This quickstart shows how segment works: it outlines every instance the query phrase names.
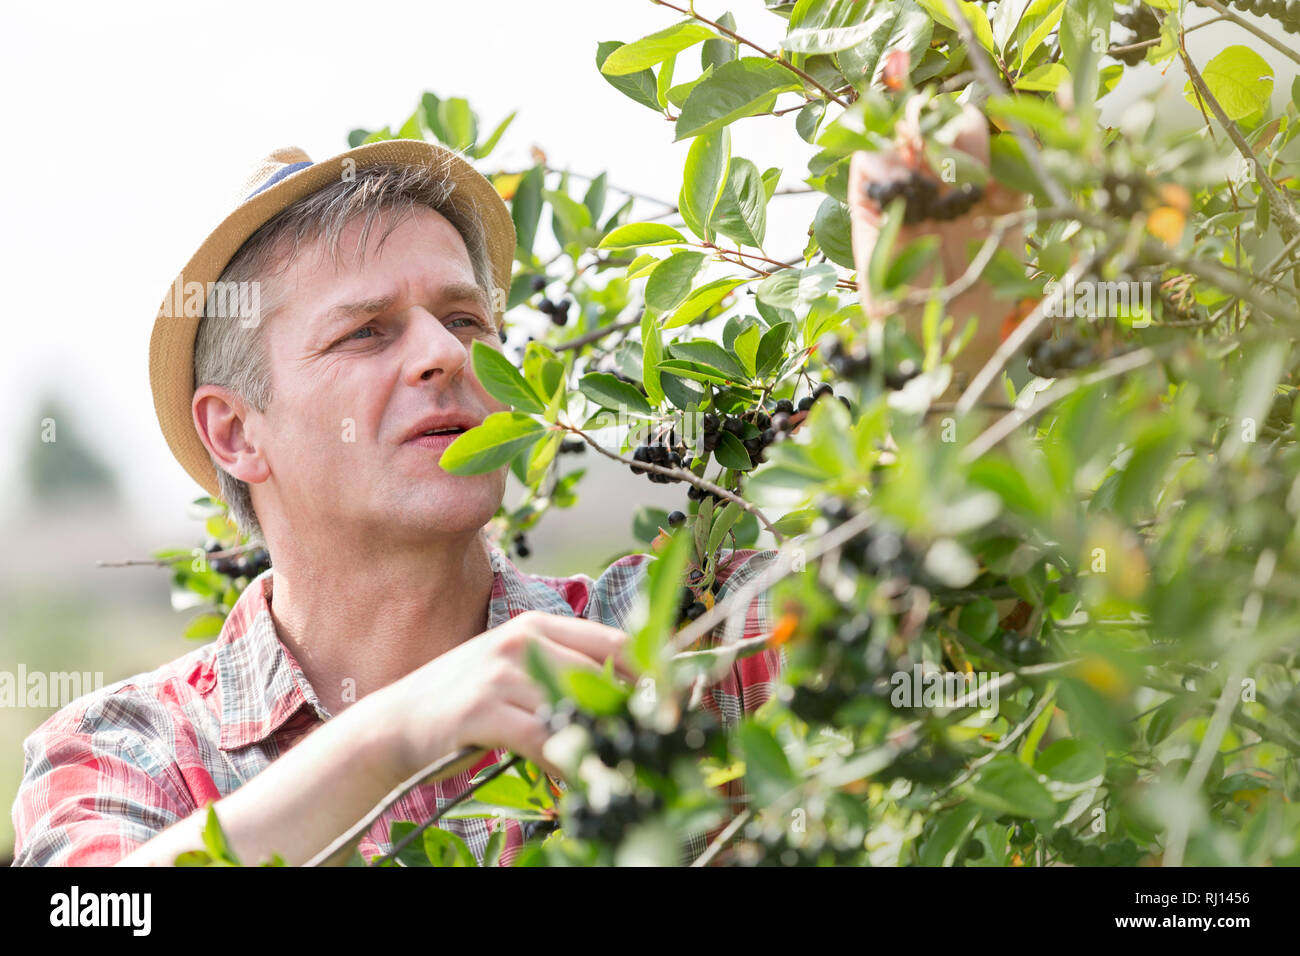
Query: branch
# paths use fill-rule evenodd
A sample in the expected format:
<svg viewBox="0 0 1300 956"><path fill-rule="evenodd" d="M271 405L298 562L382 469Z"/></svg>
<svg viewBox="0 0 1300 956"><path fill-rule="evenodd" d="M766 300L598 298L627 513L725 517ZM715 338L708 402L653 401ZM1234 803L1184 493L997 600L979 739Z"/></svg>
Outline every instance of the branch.
<svg viewBox="0 0 1300 956"><path fill-rule="evenodd" d="M956 416L961 417L968 413L1004 366L1023 346L1047 319L1064 294L1064 290L1073 286L1082 276L1087 274L1110 253L1110 246L1091 254L1087 259L1075 265L1058 284L1053 294L1042 298L1034 309L1008 336L999 346L963 392L954 410Z"/></svg>
<svg viewBox="0 0 1300 956"><path fill-rule="evenodd" d="M308 867L340 865L350 854L353 847L378 819L395 803L416 787L428 783L441 781L465 770L477 763L488 752L485 748L464 747L455 753L441 757L400 784L380 801L366 816L304 865Z"/></svg>
<svg viewBox="0 0 1300 956"><path fill-rule="evenodd" d="M641 321L641 315L639 314L634 318L629 319L606 326L552 347L554 351L559 352L577 349L597 341L611 334L639 325Z"/></svg>
<svg viewBox="0 0 1300 956"><path fill-rule="evenodd" d="M796 74L804 81L822 92L831 101L842 107L847 108L848 104L804 71L795 66L791 62L768 51L720 24L704 17L691 9L684 9L664 0L650 0L657 5L662 5L702 22L723 34L754 49L765 57L778 63Z"/></svg>
<svg viewBox="0 0 1300 956"><path fill-rule="evenodd" d="M1255 177L1284 238L1289 241L1300 233L1300 216L1287 198L1282 195L1252 149L1242 136L1235 123L1229 119L1217 100L1210 92L1201 75L1183 48L1179 52L1191 80L1198 93L1198 97L1203 99L1240 153L1253 167Z"/></svg>
<svg viewBox="0 0 1300 956"><path fill-rule="evenodd" d="M773 525L760 509L742 497L685 469L663 466L648 462L639 462L609 451L576 426L559 424L558 427L572 432L582 438L597 451L609 458L627 465L686 481L711 494L737 504L744 510L753 515L774 537L778 542L783 542L787 539Z"/></svg>
<svg viewBox="0 0 1300 956"><path fill-rule="evenodd" d="M691 867L702 867L707 866L720 850L748 820L753 814L752 809L747 808L732 820L730 824L715 838L702 854L691 863Z"/></svg>

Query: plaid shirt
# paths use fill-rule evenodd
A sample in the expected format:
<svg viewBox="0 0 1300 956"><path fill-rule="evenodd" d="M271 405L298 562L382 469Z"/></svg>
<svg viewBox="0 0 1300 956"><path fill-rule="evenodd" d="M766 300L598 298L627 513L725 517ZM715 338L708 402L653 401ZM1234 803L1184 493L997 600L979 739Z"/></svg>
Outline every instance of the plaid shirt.
<svg viewBox="0 0 1300 956"><path fill-rule="evenodd" d="M78 699L54 714L25 740L25 773L12 811L16 838L14 865L112 865L174 823L236 790L330 717L290 651L277 637L269 608L274 572L269 570L249 584L229 614L218 639L154 671L123 680ZM489 629L527 610L582 617L623 629L651 558L634 554L616 562L596 581L584 575L558 579L524 574L498 549L492 549L494 580L489 609ZM779 647L742 659L703 696L703 705L727 727L768 699L784 658ZM471 769L444 781L416 788L391 807L359 843L365 860L389 851L390 823L403 820L422 821L464 789L475 773L500 761L507 752L499 748ZM437 825L462 837L481 864L493 824L507 828L500 864L510 864L524 843L518 822L456 818ZM774 552L736 551L719 563L720 598L762 571ZM754 636L768 631L770 612L765 593L721 630L724 641ZM683 859L702 853L708 834L695 834L683 845ZM738 781L719 789L734 798L742 793Z"/></svg>

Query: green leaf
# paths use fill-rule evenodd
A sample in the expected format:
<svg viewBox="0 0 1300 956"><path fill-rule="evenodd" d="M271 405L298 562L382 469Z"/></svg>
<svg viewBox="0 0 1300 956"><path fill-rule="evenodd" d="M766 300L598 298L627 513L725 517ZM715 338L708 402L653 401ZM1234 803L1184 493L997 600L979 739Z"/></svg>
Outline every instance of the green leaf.
<svg viewBox="0 0 1300 956"><path fill-rule="evenodd" d="M656 79L652 70L647 68L630 74L620 75L601 74L613 87L635 101L658 113L662 112L658 103ZM606 41L598 44L596 59L598 70L602 67L611 54L626 45L619 41Z"/></svg>
<svg viewBox="0 0 1300 956"><path fill-rule="evenodd" d="M728 177L713 216L712 225L717 231L741 244L757 248L762 247L766 226L766 209L767 199L762 178L755 164L745 158L733 158L730 164Z"/></svg>
<svg viewBox="0 0 1300 956"><path fill-rule="evenodd" d="M689 293L692 280L703 264L706 257L704 253L692 250L675 252L656 267L646 282L645 299L647 308L662 313L671 310L685 299Z"/></svg>
<svg viewBox="0 0 1300 956"><path fill-rule="evenodd" d="M1262 110L1268 105L1274 82L1274 70L1262 56L1245 45L1233 45L1225 49L1206 63L1200 72L1210 93L1219 103L1230 120L1240 120ZM1184 88L1185 97L1195 108L1200 102L1190 78Z"/></svg>
<svg viewBox="0 0 1300 956"><path fill-rule="evenodd" d="M598 249L620 250L650 246L670 245L687 242L685 237L675 229L662 223L632 223L619 227L607 235L599 242Z"/></svg>
<svg viewBox="0 0 1300 956"><path fill-rule="evenodd" d="M911 281L934 257L939 247L939 237L931 235L917 238L907 245L898 255L890 265L884 280L884 289L892 290Z"/></svg>
<svg viewBox="0 0 1300 956"><path fill-rule="evenodd" d="M660 651L675 623L684 572L693 548L693 537L682 527L673 533L669 547L656 558L646 575L648 609L644 624L626 645L629 658L639 672L656 671Z"/></svg>
<svg viewBox="0 0 1300 956"><path fill-rule="evenodd" d="M676 358L698 363L721 372L728 379L748 382L748 376L736 359L716 342L704 339L685 342L676 342L669 346L669 353Z"/></svg>
<svg viewBox="0 0 1300 956"><path fill-rule="evenodd" d="M756 357L756 376L763 379L774 370L784 357L784 350L794 329L793 322L779 322L764 332L758 346Z"/></svg>
<svg viewBox="0 0 1300 956"><path fill-rule="evenodd" d="M471 350L472 362L475 374L486 391L499 401L526 412L540 414L545 411L545 404L521 374L501 351L481 341L474 341Z"/></svg>
<svg viewBox="0 0 1300 956"><path fill-rule="evenodd" d="M1057 26L1064 12L1065 0L1033 0L1024 11L1017 28L1018 61L1021 70L1034 52Z"/></svg>
<svg viewBox="0 0 1300 956"><path fill-rule="evenodd" d="M763 280L756 289L756 294L760 302L777 309L792 309L796 304L810 302L830 292L835 286L838 277L834 268L829 263L823 263L804 269L787 269L777 272Z"/></svg>
<svg viewBox="0 0 1300 956"><path fill-rule="evenodd" d="M220 865L241 866L239 859L230 848L227 838L219 822L215 809L215 802L209 801L206 821L202 834L202 839L205 847L215 862Z"/></svg>
<svg viewBox="0 0 1300 956"><path fill-rule="evenodd" d="M714 554L721 545L727 533L745 511L737 502L732 501L714 517L707 540L706 553L710 555Z"/></svg>
<svg viewBox="0 0 1300 956"><path fill-rule="evenodd" d="M643 314L641 322L641 333L643 352L642 360L643 372L642 381L651 404L656 407L663 403L665 396L660 380L659 365L663 358L663 346L658 326L652 314L648 311Z"/></svg>
<svg viewBox="0 0 1300 956"><path fill-rule="evenodd" d="M571 670L562 678L571 696L582 710L599 716L612 715L622 712L630 692L614 679L603 674L575 668Z"/></svg>
<svg viewBox="0 0 1300 956"><path fill-rule="evenodd" d="M1003 754L984 766L970 786L970 799L998 814L1049 820L1056 816L1057 806L1047 789L1039 781L1035 773L1010 755Z"/></svg>
<svg viewBox="0 0 1300 956"><path fill-rule="evenodd" d="M641 71L657 64L696 44L715 36L712 30L695 20L688 19L613 50L600 66L601 72L607 76L623 76Z"/></svg>
<svg viewBox="0 0 1300 956"><path fill-rule="evenodd" d="M1076 790L1100 784L1105 774L1106 764L1105 752L1099 745L1089 740L1073 739L1060 739L1051 744L1035 761L1035 770Z"/></svg>
<svg viewBox="0 0 1300 956"><path fill-rule="evenodd" d="M739 727L738 738L745 763L745 777L746 789L752 790L763 804L772 803L786 793L796 782L787 757L779 743L768 730L750 720L746 720Z"/></svg>
<svg viewBox="0 0 1300 956"><path fill-rule="evenodd" d="M742 117L771 111L780 92L802 89L802 83L794 73L772 60L760 57L745 57L718 66L712 75L693 89L682 107L676 123L674 142L715 131Z"/></svg>
<svg viewBox="0 0 1300 956"><path fill-rule="evenodd" d="M846 205L831 197L827 197L821 202L813 222L813 233L819 247L833 263L848 269L856 268L853 254L850 215Z"/></svg>
<svg viewBox="0 0 1300 956"><path fill-rule="evenodd" d="M687 227L703 240L711 242L714 235L711 220L725 184L730 163L730 130L723 129L714 134L698 137L689 149L683 173L683 183L679 198L679 210Z"/></svg>
<svg viewBox="0 0 1300 956"><path fill-rule="evenodd" d="M963 847L979 821L981 813L980 807L971 802L964 802L936 816L932 832L922 841L918 862L923 866L952 866L956 860L957 854Z"/></svg>
<svg viewBox="0 0 1300 956"><path fill-rule="evenodd" d="M519 453L533 444L546 429L541 423L526 415L515 412L497 412L487 417L482 424L462 434L443 451L439 464L445 471L455 474L480 474L492 471L506 464Z"/></svg>
<svg viewBox="0 0 1300 956"><path fill-rule="evenodd" d="M742 364L749 380L757 374L756 358L761 335L759 325L755 323L745 328L734 340L732 348Z"/></svg>
<svg viewBox="0 0 1300 956"><path fill-rule="evenodd" d="M511 212L516 231L518 246L524 252L526 257L531 257L534 241L541 212L544 172L541 165L536 165L527 171L518 186L511 202Z"/></svg>
<svg viewBox="0 0 1300 956"><path fill-rule="evenodd" d="M902 224L905 204L901 197L892 201L885 210L876 242L868 266L868 287L877 294L883 293L888 290L887 278L893 254L893 247Z"/></svg>
<svg viewBox="0 0 1300 956"><path fill-rule="evenodd" d="M224 625L225 615L218 613L205 613L194 618L187 626L183 635L185 639L204 640L219 635Z"/></svg>
<svg viewBox="0 0 1300 956"><path fill-rule="evenodd" d="M1063 14L1059 32L1059 39L1063 63L1069 71L1074 72L1080 69L1087 59L1094 36L1100 36L1104 42L1109 36L1114 7L1112 0L1067 0Z"/></svg>
<svg viewBox="0 0 1300 956"><path fill-rule="evenodd" d="M473 151L474 157L480 159L487 157L494 149L505 132L517 115L517 110L511 111L491 133L487 140L477 145Z"/></svg>
<svg viewBox="0 0 1300 956"><path fill-rule="evenodd" d="M750 456L740 439L728 432L722 432L719 436L718 443L713 453L716 460L725 467L738 471L749 471L753 466Z"/></svg>
<svg viewBox="0 0 1300 956"><path fill-rule="evenodd" d="M728 38L715 37L705 41L701 49L701 69L705 70L718 67L737 58L738 41ZM722 14L716 21L718 25L734 33L736 29L736 21L729 11Z"/></svg>
<svg viewBox="0 0 1300 956"><path fill-rule="evenodd" d="M498 866L501 853L504 848L506 832L504 826L498 825L491 833L485 850L483 862L483 867L493 867Z"/></svg>
<svg viewBox="0 0 1300 956"><path fill-rule="evenodd" d="M511 773L504 773L477 787L474 796L478 802L491 806L498 806L515 809L534 810L544 809L533 794L533 788L522 778Z"/></svg>
<svg viewBox="0 0 1300 956"><path fill-rule="evenodd" d="M958 626L961 631L978 642L985 643L998 631L998 615L997 608L993 601L986 597L981 597L963 606L959 616Z"/></svg>
<svg viewBox="0 0 1300 956"><path fill-rule="evenodd" d="M423 850L431 865L437 867L477 867L477 862L472 853L462 839L455 834L432 825L422 834Z"/></svg>
<svg viewBox="0 0 1300 956"><path fill-rule="evenodd" d="M675 374L664 372L661 375L661 383L666 397L673 406L684 411L696 408L705 400L705 388Z"/></svg>
<svg viewBox="0 0 1300 956"><path fill-rule="evenodd" d="M966 21L971 24L976 39L984 49L991 53L994 53L994 40L991 25L985 12L978 3L967 0L958 0L957 4ZM956 24L949 14L946 0L917 0L920 6L930 13L934 20L951 29L956 29Z"/></svg>
<svg viewBox="0 0 1300 956"><path fill-rule="evenodd" d="M862 42L840 53L838 57L839 65L850 82L860 86L874 83L883 69L885 54L892 49L908 51L913 69L919 64L931 40L933 25L931 18L912 0L893 0L876 4L870 17L862 26L863 34Z"/></svg>
<svg viewBox="0 0 1300 956"><path fill-rule="evenodd" d="M744 284L749 280L724 278L711 281L694 289L680 305L664 319L663 328L668 330L689 324L717 305L739 286Z"/></svg>
<svg viewBox="0 0 1300 956"><path fill-rule="evenodd" d="M579 382L579 390L590 399L605 408L617 410L621 407L625 408L631 413L649 416L652 412L651 407L638 389L608 373L595 372L586 374Z"/></svg>
<svg viewBox="0 0 1300 956"><path fill-rule="evenodd" d="M457 97L443 100L438 107L438 120L443 130L444 142L456 150L465 150L474 143L477 136L477 121L466 99Z"/></svg>

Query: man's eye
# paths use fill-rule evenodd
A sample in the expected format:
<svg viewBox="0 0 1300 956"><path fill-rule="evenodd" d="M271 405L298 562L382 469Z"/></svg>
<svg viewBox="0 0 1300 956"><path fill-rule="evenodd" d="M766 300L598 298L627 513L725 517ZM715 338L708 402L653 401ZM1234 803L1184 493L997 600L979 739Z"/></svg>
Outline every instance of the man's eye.
<svg viewBox="0 0 1300 956"><path fill-rule="evenodd" d="M374 331L373 326L367 325L360 328L348 336L347 336L345 340L355 340L360 333L365 332L369 332L373 333Z"/></svg>
<svg viewBox="0 0 1300 956"><path fill-rule="evenodd" d="M462 315L453 319L448 323L448 327L456 327L458 323L465 323L459 327L482 327L483 322L475 316Z"/></svg>

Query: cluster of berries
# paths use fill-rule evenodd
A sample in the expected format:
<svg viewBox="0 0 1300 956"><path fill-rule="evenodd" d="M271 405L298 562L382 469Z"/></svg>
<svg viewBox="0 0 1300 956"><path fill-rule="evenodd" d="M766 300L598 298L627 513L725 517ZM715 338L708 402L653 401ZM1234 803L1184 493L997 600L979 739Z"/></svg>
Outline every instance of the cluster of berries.
<svg viewBox="0 0 1300 956"><path fill-rule="evenodd" d="M949 190L941 194L939 181L915 171L911 171L907 178L891 182L867 182L863 188L864 195L883 210L896 198L903 197L905 201L904 222L909 224L930 220L953 220L965 215L984 195L983 187L976 184L967 184Z"/></svg>
<svg viewBox="0 0 1300 956"><path fill-rule="evenodd" d="M1107 172L1102 179L1102 192L1098 198L1103 209L1119 217L1130 218L1143 211L1143 200L1151 191L1151 186L1143 177L1136 175L1121 175Z"/></svg>
<svg viewBox="0 0 1300 956"><path fill-rule="evenodd" d="M705 413L702 420L703 432L703 449L708 452L713 452L721 441L723 433L731 434L742 443L750 460L750 469L765 461L765 449L777 439L777 430L773 428L772 416L762 410L752 411L740 416L719 415L712 413Z"/></svg>
<svg viewBox="0 0 1300 956"><path fill-rule="evenodd" d="M1115 17L1116 21L1130 32L1131 36L1119 45L1130 46L1158 38L1160 34L1160 22L1150 7L1139 1L1134 6L1116 10ZM1110 54L1130 67L1143 62L1150 47L1144 47L1136 49L1117 51Z"/></svg>
<svg viewBox="0 0 1300 956"><path fill-rule="evenodd" d="M700 586L703 579L703 572L697 568L692 568L687 574L687 582L683 587L679 598L677 627L681 627L687 622L696 620L706 612L712 602L701 600ZM710 593L715 599L721 588L721 583L715 578L710 587ZM683 514L679 511L669 516L670 525L673 524L673 516L681 515L685 521Z"/></svg>
<svg viewBox="0 0 1300 956"><path fill-rule="evenodd" d="M634 462L647 463L669 468L682 468L689 469L694 459L685 458L686 446L678 441L675 431L670 430L666 439L660 442L638 446L633 453ZM657 483L674 483L683 479L662 474L633 464L629 467L634 475L647 475L650 481Z"/></svg>
<svg viewBox="0 0 1300 956"><path fill-rule="evenodd" d="M1077 866L1095 867L1099 866L1122 867L1131 867L1137 865L1142 855L1138 846L1131 840L1127 839L1101 847L1093 843L1087 843L1064 829L1057 829L1049 840L1050 847L1057 851L1060 861ZM1018 828L1022 829L1032 824L1023 824Z"/></svg>
<svg viewBox="0 0 1300 956"><path fill-rule="evenodd" d="M271 567L269 554L265 548L259 547L239 555L214 557L209 560L209 565L212 571L231 578L242 578L252 579ZM226 550L218 543L210 541L204 550L210 555Z"/></svg>
<svg viewBox="0 0 1300 956"><path fill-rule="evenodd" d="M557 326L563 326L567 324L569 310L572 302L567 298L555 302L543 296L538 306L539 310L550 317L553 324ZM542 292L548 283L544 276L535 276L532 281L531 287L534 292Z"/></svg>
<svg viewBox="0 0 1300 956"><path fill-rule="evenodd" d="M828 366L837 376L847 379L864 379L870 375L873 365L873 357L863 344L851 350L846 349L840 340L834 338L827 348L825 357ZM921 372L919 365L911 359L903 359L896 367L885 372L884 381L886 388L896 391L901 389Z"/></svg>
<svg viewBox="0 0 1300 956"><path fill-rule="evenodd" d="M1242 12L1247 12L1262 16L1268 16L1279 21L1287 33L1300 33L1300 0L1225 0L1225 5L1233 7ZM1204 6L1209 6L1197 0L1193 0Z"/></svg>
<svg viewBox="0 0 1300 956"><path fill-rule="evenodd" d="M1088 343L1068 334L1059 339L1041 338L1027 344L1026 349L1028 370L1033 374L1042 378L1055 378L1066 372L1077 370L1093 364L1098 360L1094 347Z"/></svg>
<svg viewBox="0 0 1300 956"><path fill-rule="evenodd" d="M672 730L662 733L639 725L626 708L617 714L598 717L580 710L569 699L558 703L546 716L547 727L553 734L572 724L582 726L591 737L593 751L599 760L613 770L627 763L665 777L670 776L673 764L681 758L696 759L706 756L724 757L726 752L725 736L719 724L707 711L687 712ZM639 786L634 793L611 795L607 806L597 811L580 791L568 791L564 805L569 823L566 832L579 839L618 843L626 829L663 809L664 798L652 789ZM538 829L524 832L526 838L535 835Z"/></svg>
<svg viewBox="0 0 1300 956"><path fill-rule="evenodd" d="M518 558L525 559L531 555L531 549L524 533L520 532L515 535L512 541L513 549Z"/></svg>
<svg viewBox="0 0 1300 956"><path fill-rule="evenodd" d="M725 736L716 719L706 711L687 711L672 730L661 732L640 725L626 707L618 713L605 716L596 716L578 709L572 701L566 699L558 703L546 716L547 729L554 733L572 724L583 727L591 737L593 753L607 766L614 770L626 761L664 777L671 775L673 764L680 758L695 759L710 755L725 757Z"/></svg>

